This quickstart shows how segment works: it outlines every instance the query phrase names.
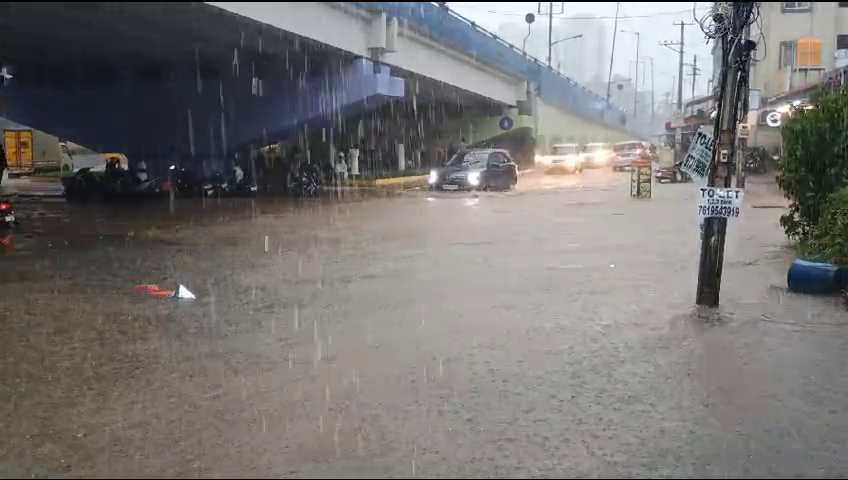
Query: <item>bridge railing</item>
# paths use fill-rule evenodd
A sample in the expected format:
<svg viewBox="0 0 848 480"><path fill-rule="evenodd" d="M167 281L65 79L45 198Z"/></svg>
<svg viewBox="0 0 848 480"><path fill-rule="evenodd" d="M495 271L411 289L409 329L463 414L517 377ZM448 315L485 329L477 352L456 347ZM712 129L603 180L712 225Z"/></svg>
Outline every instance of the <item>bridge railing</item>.
<svg viewBox="0 0 848 480"><path fill-rule="evenodd" d="M428 2L349 2L359 8L375 12L384 12L388 15L396 17L418 32L441 44L467 54L478 61L535 83L541 99L550 105L566 109L579 115L621 129L629 129L626 112L606 102L604 98L595 94L570 78L558 72L494 33L478 25L473 21L447 8Z"/></svg>

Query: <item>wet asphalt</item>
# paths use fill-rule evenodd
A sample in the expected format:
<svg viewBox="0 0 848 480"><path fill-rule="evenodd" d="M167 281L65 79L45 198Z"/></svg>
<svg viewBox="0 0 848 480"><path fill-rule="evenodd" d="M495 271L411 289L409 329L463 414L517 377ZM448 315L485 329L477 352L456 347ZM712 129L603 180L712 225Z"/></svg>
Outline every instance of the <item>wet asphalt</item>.
<svg viewBox="0 0 848 480"><path fill-rule="evenodd" d="M779 203L770 189L753 184L742 217L729 228L721 307L714 311L693 309L698 246L695 192L691 185L656 185L651 201L628 199L628 175L589 170L579 177L523 177L518 192L484 194L411 192L395 195L345 191L341 198L252 200L159 202L146 205L72 205L50 200L16 205L24 223L0 263L0 476L235 477L838 477L848 475L848 459L843 455L848 439L848 316L838 300L787 294L784 274L792 256L777 222L782 209L761 207ZM151 297L133 288L147 283L172 290L182 283L197 295L196 301Z"/></svg>

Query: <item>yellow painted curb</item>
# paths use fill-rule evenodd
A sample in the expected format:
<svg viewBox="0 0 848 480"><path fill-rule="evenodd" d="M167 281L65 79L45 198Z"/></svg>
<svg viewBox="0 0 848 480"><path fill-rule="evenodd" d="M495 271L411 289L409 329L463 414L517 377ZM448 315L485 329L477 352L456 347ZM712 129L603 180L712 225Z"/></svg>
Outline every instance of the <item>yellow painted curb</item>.
<svg viewBox="0 0 848 480"><path fill-rule="evenodd" d="M429 177L428 175L421 175L417 176L400 177L377 179L375 184L379 187L392 186L413 186L426 183Z"/></svg>

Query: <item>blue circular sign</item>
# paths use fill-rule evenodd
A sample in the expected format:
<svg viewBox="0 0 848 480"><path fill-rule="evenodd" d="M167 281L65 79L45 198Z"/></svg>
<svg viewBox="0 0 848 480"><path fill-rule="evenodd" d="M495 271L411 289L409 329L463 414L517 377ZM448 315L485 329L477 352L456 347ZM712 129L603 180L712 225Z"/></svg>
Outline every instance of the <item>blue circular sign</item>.
<svg viewBox="0 0 848 480"><path fill-rule="evenodd" d="M512 118L505 116L500 119L499 124L500 128L505 131L508 131L512 129L514 125L514 122Z"/></svg>

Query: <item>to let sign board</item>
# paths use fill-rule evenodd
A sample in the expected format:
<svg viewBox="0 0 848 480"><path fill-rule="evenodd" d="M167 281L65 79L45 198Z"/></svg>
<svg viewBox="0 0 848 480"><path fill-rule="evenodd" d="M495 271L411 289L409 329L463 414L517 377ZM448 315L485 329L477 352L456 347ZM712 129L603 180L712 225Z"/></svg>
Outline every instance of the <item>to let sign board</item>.
<svg viewBox="0 0 848 480"><path fill-rule="evenodd" d="M703 184L708 174L710 166L714 155L715 145L715 141L712 134L709 129L702 127L694 136L687 154L682 163L681 169L695 179L700 180Z"/></svg>
<svg viewBox="0 0 848 480"><path fill-rule="evenodd" d="M739 217L741 213L741 202L743 194L743 189L710 187L700 187L699 191L698 218L718 217L731 219Z"/></svg>

